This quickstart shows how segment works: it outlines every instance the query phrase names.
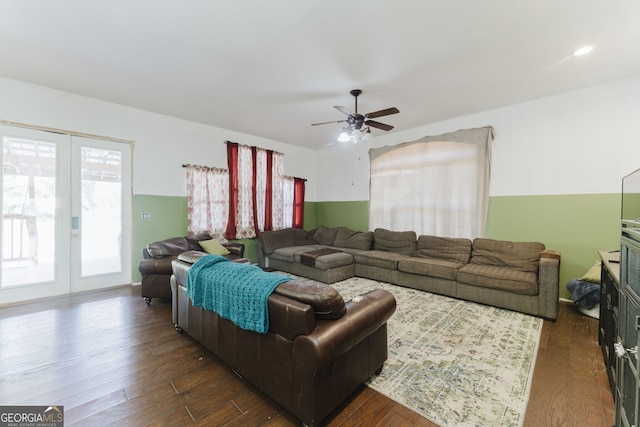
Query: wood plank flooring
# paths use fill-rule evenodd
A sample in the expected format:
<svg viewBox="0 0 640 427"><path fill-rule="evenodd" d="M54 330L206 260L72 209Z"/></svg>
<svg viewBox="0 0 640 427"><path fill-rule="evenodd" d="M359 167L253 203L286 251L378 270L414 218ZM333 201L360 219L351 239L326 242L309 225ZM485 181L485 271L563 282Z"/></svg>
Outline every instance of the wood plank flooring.
<svg viewBox="0 0 640 427"><path fill-rule="evenodd" d="M214 356L204 351L188 337L177 334L171 322L171 305L166 301L155 300L148 307L140 297L139 287L119 288L0 308L0 405L64 405L66 426L192 426L298 426L299 422L273 402L237 376ZM612 426L614 419L614 405L597 339L598 321L580 314L574 305L561 302L558 321L544 324L524 426ZM436 426L427 420L363 385L325 423L330 426Z"/></svg>

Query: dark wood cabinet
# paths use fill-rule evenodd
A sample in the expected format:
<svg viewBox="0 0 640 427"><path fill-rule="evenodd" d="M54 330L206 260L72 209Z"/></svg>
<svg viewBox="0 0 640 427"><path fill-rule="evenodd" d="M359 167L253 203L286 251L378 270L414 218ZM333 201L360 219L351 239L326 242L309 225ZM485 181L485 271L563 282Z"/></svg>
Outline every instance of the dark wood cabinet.
<svg viewBox="0 0 640 427"><path fill-rule="evenodd" d="M600 251L599 254L602 261L601 274L601 291L599 321L599 332L598 341L601 348L612 392L615 397L615 382L616 376L617 358L615 354L614 345L618 340L619 307L620 285L619 275L620 267L619 269L620 252L614 252Z"/></svg>

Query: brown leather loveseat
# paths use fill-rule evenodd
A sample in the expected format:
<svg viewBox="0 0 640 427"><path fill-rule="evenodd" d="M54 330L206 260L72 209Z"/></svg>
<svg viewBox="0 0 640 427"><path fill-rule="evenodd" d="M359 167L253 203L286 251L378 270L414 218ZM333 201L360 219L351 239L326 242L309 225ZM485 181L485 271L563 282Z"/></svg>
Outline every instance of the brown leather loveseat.
<svg viewBox="0 0 640 427"><path fill-rule="evenodd" d="M200 242L213 239L207 232L182 237L176 237L150 243L142 251L142 258L137 265L141 275L141 294L148 305L152 298L171 298L170 278L172 274L171 262L184 252L191 251L203 252ZM221 243L230 253L224 257L236 261L244 258L244 244L235 242Z"/></svg>
<svg viewBox="0 0 640 427"><path fill-rule="evenodd" d="M329 285L309 280L294 280L281 283L268 298L269 331L265 334L244 330L213 312L192 305L186 287L188 272L194 259L182 256L173 262L174 274L171 279L173 321L179 331L184 331L227 364L240 375L308 426L316 425L328 416L351 394L374 373L379 373L387 356L387 321L395 311L395 298L385 290L375 290L345 303L339 293Z"/></svg>

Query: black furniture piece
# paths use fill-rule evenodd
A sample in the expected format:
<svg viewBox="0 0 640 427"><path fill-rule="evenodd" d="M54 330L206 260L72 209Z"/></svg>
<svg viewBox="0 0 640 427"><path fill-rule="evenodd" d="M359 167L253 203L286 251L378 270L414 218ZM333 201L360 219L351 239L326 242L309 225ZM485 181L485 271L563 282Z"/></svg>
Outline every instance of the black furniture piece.
<svg viewBox="0 0 640 427"><path fill-rule="evenodd" d="M599 331L598 342L601 347L611 389L615 395L616 366L617 360L614 349L614 345L618 340L619 306L620 283L619 276L620 270L619 266L620 252L599 251L599 255L602 261L601 266L601 289L599 323Z"/></svg>

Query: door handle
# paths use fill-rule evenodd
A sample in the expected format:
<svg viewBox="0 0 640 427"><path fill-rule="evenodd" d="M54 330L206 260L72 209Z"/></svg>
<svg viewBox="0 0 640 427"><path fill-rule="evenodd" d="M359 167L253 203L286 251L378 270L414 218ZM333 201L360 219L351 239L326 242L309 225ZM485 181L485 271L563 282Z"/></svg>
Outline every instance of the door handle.
<svg viewBox="0 0 640 427"><path fill-rule="evenodd" d="M80 233L80 219L78 216L75 216L71 217L71 236L74 237L79 237Z"/></svg>

